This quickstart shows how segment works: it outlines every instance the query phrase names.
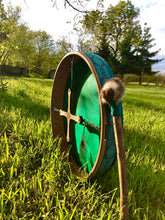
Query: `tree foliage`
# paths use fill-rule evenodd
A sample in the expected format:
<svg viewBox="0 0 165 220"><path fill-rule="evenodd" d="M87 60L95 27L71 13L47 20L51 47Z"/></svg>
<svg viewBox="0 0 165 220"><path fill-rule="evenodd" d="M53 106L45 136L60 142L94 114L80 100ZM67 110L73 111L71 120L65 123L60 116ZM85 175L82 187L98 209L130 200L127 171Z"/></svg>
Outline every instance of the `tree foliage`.
<svg viewBox="0 0 165 220"><path fill-rule="evenodd" d="M140 9L135 7L130 0L126 1L121 1L115 6L110 5L106 11L104 12L98 10L94 10L84 15L81 21L83 29L79 43L80 49L84 49L86 45L92 45L89 50L98 54L108 61L112 69L115 74L135 73L140 75L144 73L150 74L153 73L152 69L152 65L160 61L159 59L152 59L157 55L159 51L151 51L155 44L153 44L154 39L151 37L150 28L146 24L143 31L139 21Z"/></svg>
<svg viewBox="0 0 165 220"><path fill-rule="evenodd" d="M18 7L17 6L14 10L11 6L11 4L8 8L6 12L2 3L2 1L0 1L0 12L1 12L0 16L1 20L0 29L0 54L1 64L5 63L5 62L8 57L10 53L10 48L12 47L11 42L11 38L12 34L14 34L18 29L19 25L18 25L20 17L19 15L20 13L20 8Z"/></svg>
<svg viewBox="0 0 165 220"><path fill-rule="evenodd" d="M91 13L86 14L82 20L82 25L85 31L83 32L86 34L91 34L94 39L95 39L97 43L96 48L101 48L101 45L105 45L105 43L110 46L109 47L110 51L113 55L118 56L119 54L119 49L120 45L125 38L129 35L132 35L132 41L135 41L140 31L140 26L139 22L137 18L139 14L139 9L134 7L130 1L124 2L126 1L121 1L115 6L110 5L109 7L104 13L98 10L94 11L89 12Z"/></svg>
<svg viewBox="0 0 165 220"><path fill-rule="evenodd" d="M0 26L0 65L8 65L15 66L26 67L30 72L38 74L42 76L48 76L49 71L56 68L59 62L66 52L69 52L63 49L63 45L67 46L67 50L70 50L71 46L66 39L62 39L62 44L53 40L52 36L48 34L44 31L38 30L40 31L34 31L30 30L28 26L21 22L21 8L17 7L13 8L10 4L6 11L1 1L0 1L0 17L1 21Z"/></svg>
<svg viewBox="0 0 165 220"><path fill-rule="evenodd" d="M150 31L151 28L147 26L147 23L145 23L144 29L142 35L141 34L141 39L137 48L136 49L136 57L138 57L139 61L138 63L140 67L141 71L141 73L145 73L152 74L153 72L151 67L153 66L151 65L157 63L162 60L158 59L152 59L159 53L160 49L155 51L151 51L151 50L155 45L155 43L153 43L155 39L153 38L152 37Z"/></svg>
<svg viewBox="0 0 165 220"><path fill-rule="evenodd" d="M98 0L97 3L100 9L89 11L87 11L85 7L88 1L76 0L63 0L64 4L80 12L84 12L81 22L83 30L79 38L78 49L81 51L87 51L96 53L103 57L110 65L115 74L126 74L133 73L137 74L141 77L144 73L153 74L152 65L162 60L154 59L160 50L154 51L153 48L155 44L150 32L150 28L145 24L143 31L139 21L140 9L135 7L130 0L125 1L121 1L115 6L110 5L106 11L101 10L101 6L104 0ZM55 69L63 55L73 49L72 45L66 37L63 38L55 42L52 37L44 31L31 31L21 20L21 8L17 7L13 8L10 4L6 10L5 10L1 0L0 1L0 64L26 67L31 72L46 76L51 69ZM51 0L57 5L58 0Z"/></svg>

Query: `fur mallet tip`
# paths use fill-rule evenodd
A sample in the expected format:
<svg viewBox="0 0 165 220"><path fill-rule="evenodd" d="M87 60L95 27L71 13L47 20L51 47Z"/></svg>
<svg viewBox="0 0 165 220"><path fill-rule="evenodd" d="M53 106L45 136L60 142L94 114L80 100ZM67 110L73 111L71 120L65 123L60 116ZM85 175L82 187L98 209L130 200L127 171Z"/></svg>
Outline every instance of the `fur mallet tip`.
<svg viewBox="0 0 165 220"><path fill-rule="evenodd" d="M111 79L106 81L102 88L100 92L101 100L103 104L107 104L109 105L112 100L114 100L117 106L118 103L119 105L119 103L122 99L125 93L125 88L123 83L121 79L117 77L113 77L115 78L111 78Z"/></svg>

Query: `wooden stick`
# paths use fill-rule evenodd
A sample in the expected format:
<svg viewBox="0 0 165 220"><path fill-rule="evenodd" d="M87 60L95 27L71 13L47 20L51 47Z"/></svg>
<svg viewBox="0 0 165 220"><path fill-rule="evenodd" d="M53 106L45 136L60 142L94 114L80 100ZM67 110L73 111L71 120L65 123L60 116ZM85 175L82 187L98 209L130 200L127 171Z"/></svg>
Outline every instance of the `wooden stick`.
<svg viewBox="0 0 165 220"><path fill-rule="evenodd" d="M119 174L120 193L120 219L125 220L129 219L128 218L128 183L127 178L126 163L126 159L124 145L124 141L123 130L122 126L121 117L113 116L113 121L115 137L117 153L118 166Z"/></svg>
<svg viewBox="0 0 165 220"><path fill-rule="evenodd" d="M81 118L80 116L76 116L71 113L72 97L72 93L70 88L68 91L68 108L67 112L63 111L64 110L59 110L60 114L60 116L65 116L67 119L67 142L71 142L71 130L72 132L71 124L71 120L73 120L77 122L79 125L81 122Z"/></svg>

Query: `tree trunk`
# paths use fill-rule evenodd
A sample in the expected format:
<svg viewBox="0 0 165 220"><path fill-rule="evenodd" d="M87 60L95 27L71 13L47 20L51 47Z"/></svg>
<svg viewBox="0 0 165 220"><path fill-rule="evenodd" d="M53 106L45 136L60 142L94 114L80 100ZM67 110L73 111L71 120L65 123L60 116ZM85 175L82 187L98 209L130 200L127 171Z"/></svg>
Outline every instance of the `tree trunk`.
<svg viewBox="0 0 165 220"><path fill-rule="evenodd" d="M142 74L140 74L139 77L139 85L143 84L142 83Z"/></svg>
<svg viewBox="0 0 165 220"><path fill-rule="evenodd" d="M125 83L126 85L128 82L128 74L127 72Z"/></svg>

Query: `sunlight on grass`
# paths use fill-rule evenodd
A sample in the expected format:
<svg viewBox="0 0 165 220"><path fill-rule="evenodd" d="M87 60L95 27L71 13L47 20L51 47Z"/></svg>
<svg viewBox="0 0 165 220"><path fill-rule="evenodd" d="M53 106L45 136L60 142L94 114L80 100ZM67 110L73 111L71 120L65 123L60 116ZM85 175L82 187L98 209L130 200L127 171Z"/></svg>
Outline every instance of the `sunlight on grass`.
<svg viewBox="0 0 165 220"><path fill-rule="evenodd" d="M8 80L7 89L5 92L0 92L0 98L1 102L0 109L0 219L98 219L118 219L120 214L119 205L119 187L117 161L109 171L96 181L87 181L81 178L75 179L71 171L70 165L68 161L68 155L61 155L60 150L60 141L52 140L50 117L50 102L51 96L52 80L24 78L15 80ZM124 118L124 134L127 162L129 189L129 213L130 219L164 219L165 201L165 185L164 181L165 169L165 156L164 152L165 146L165 90L161 88L149 87L133 85L126 86L126 95L123 100Z"/></svg>

